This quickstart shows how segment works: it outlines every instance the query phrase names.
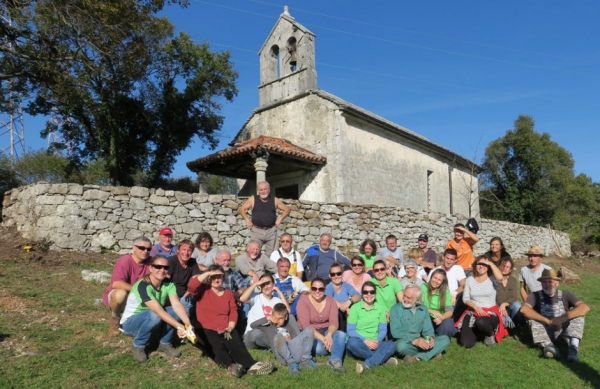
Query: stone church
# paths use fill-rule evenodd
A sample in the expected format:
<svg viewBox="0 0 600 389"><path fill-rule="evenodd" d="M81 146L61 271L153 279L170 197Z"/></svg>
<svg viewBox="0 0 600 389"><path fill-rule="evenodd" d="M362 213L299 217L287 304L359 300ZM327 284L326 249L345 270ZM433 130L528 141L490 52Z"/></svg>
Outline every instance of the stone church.
<svg viewBox="0 0 600 389"><path fill-rule="evenodd" d="M281 198L325 202L347 202L353 204L370 204L408 208L417 211L428 211L475 216L479 215L477 164L416 133L318 88L315 64L315 35L292 17L286 7L259 51L260 67L259 105L249 117L228 148L187 163L188 168L197 173L207 173L237 178L240 185L240 197L256 193L256 182L266 179L271 185L272 193Z"/></svg>

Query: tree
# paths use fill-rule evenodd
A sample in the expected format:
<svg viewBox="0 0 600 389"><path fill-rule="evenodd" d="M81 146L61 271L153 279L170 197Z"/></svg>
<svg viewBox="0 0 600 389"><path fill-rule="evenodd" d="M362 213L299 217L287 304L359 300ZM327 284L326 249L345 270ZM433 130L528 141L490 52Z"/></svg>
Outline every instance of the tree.
<svg viewBox="0 0 600 389"><path fill-rule="evenodd" d="M143 170L149 186L153 186L170 174L177 155L187 148L194 137L198 137L212 149L217 145L216 136L223 123L219 102L232 100L237 93L234 82L237 76L229 60L229 53L211 53L208 43L196 44L184 32L174 37L174 27L167 19L155 16L163 7L165 0L60 0L20 1L15 0L5 3L13 17L13 26L3 25L3 31L15 44L12 50L2 52L0 62L5 70L0 77L12 77L15 86L34 97L26 110L31 114L48 114L52 111L65 121L59 129L49 122L41 135L57 130L72 147L71 161L77 165L98 159L105 160L112 184L131 185L134 172ZM186 0L174 0L167 2L188 5Z"/></svg>
<svg viewBox="0 0 600 389"><path fill-rule="evenodd" d="M70 174L72 171L69 160L64 156L60 154L50 153L45 150L39 150L37 151L31 151L23 155L14 165L14 171L20 185L26 185L34 183L38 181L47 181L57 183L68 182Z"/></svg>
<svg viewBox="0 0 600 389"><path fill-rule="evenodd" d="M548 133L539 133L534 130L534 121L530 116L522 115L515 122L515 129L507 131L504 137L494 140L486 149L482 169L482 212L487 217L510 221L523 224L544 226L551 225L571 233L573 237L580 233L587 222L589 211L595 207L591 178L581 174L575 177L573 169L574 162L570 153L551 139Z"/></svg>
<svg viewBox="0 0 600 389"><path fill-rule="evenodd" d="M206 189L208 194L232 194L236 195L238 189L237 180L234 178L215 175L209 174L206 179Z"/></svg>

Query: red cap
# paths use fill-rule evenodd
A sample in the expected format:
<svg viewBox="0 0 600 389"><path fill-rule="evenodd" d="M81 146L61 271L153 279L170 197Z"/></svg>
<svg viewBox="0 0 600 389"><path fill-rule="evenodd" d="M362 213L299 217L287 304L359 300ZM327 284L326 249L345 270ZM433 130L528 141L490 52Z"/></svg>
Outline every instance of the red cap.
<svg viewBox="0 0 600 389"><path fill-rule="evenodd" d="M168 227L163 227L159 232L160 235L173 235L173 234L172 230Z"/></svg>

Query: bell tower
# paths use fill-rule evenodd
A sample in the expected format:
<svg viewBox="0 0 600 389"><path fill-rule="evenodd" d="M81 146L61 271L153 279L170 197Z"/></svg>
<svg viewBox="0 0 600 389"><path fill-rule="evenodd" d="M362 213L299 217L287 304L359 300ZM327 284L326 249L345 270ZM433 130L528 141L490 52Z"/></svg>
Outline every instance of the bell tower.
<svg viewBox="0 0 600 389"><path fill-rule="evenodd" d="M317 89L317 77L315 67L315 53L314 34L296 21L289 13L287 5L259 51L260 64L259 108L302 94L312 89Z"/></svg>

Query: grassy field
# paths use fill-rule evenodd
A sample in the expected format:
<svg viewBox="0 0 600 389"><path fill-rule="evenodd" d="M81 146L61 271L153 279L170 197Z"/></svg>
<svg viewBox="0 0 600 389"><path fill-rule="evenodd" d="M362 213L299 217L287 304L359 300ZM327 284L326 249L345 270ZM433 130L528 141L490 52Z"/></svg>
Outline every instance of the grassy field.
<svg viewBox="0 0 600 389"><path fill-rule="evenodd" d="M303 371L292 379L285 368L265 377L233 378L220 369L198 349L188 344L181 346L183 357L177 361L154 353L146 364L139 364L133 360L130 351L131 339L124 336L112 337L107 334L108 314L103 305L96 304L106 286L82 281L81 271L85 269L112 270L108 259L91 259L81 253L76 261L56 254L52 260L22 255L4 256L0 260L0 388L116 387L167 388L197 387L210 388L417 388L600 388L600 314L598 310L600 275L589 272L586 268L574 265L573 269L582 276L582 283L568 288L593 308L586 320L585 336L581 344L581 362L577 364L540 358L540 351L511 338L492 348L479 344L470 350L461 349L454 339L443 359L409 366L382 367L359 376L354 372L356 361L346 357L347 374L339 374L322 367L315 371ZM275 360L268 352L253 351L254 358ZM319 358L319 365L324 365L327 358Z"/></svg>

